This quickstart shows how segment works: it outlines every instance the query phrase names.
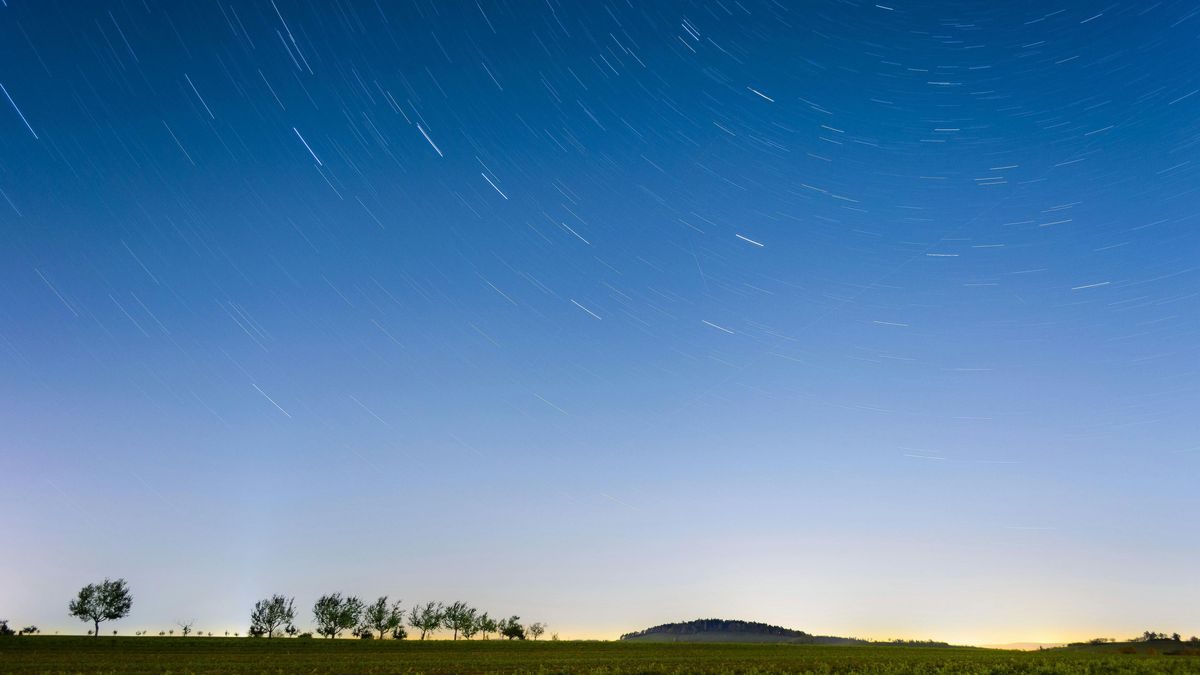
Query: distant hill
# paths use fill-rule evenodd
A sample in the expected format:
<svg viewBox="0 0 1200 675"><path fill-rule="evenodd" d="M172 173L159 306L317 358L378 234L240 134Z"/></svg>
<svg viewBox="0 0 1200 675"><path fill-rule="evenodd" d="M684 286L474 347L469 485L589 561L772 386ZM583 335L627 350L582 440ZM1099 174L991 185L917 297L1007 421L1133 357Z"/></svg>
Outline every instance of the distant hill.
<svg viewBox="0 0 1200 675"><path fill-rule="evenodd" d="M948 643L903 641L887 642L873 642L856 638L814 635L806 632L758 622L717 619L699 619L680 623L669 623L622 635L620 640L651 642L706 642L775 643L833 645L865 645L870 644L883 645L947 647Z"/></svg>

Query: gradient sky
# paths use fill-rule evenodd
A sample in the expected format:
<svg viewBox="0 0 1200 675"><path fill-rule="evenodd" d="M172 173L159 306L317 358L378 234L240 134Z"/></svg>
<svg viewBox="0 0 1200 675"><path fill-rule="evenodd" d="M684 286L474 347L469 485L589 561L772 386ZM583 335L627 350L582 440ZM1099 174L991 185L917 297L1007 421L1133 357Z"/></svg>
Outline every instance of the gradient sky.
<svg viewBox="0 0 1200 675"><path fill-rule="evenodd" d="M136 593L133 615L110 628L163 630L186 618L205 630L244 630L255 599L286 592L305 610L325 591L453 601L545 622L563 637L609 637L657 623L708 616L758 620L826 634L984 642L1130 636L1146 629L1200 633L1196 478L1200 465L1200 78L1200 14L1192 2L595 2L42 1L1 0L0 14L0 608L14 624L84 632L66 613L67 599L84 583L123 575Z"/></svg>

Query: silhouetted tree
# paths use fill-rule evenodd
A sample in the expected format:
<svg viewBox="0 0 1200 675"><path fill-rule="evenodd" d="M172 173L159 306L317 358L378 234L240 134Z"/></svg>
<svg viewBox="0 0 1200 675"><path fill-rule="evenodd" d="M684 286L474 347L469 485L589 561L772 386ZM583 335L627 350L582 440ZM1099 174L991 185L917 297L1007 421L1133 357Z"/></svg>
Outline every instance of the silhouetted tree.
<svg viewBox="0 0 1200 675"><path fill-rule="evenodd" d="M392 630L391 635L392 639L398 640L402 640L407 638L407 633L403 625L398 625Z"/></svg>
<svg viewBox="0 0 1200 675"><path fill-rule="evenodd" d="M269 598L257 601L251 615L251 625L249 633L252 637L273 637L281 629L293 634L296 629L292 625L295 619L294 598L290 598L277 594Z"/></svg>
<svg viewBox="0 0 1200 675"><path fill-rule="evenodd" d="M495 619L491 617L485 612L477 618L478 630L483 635L483 639L487 640L489 635L489 634L498 632L498 623Z"/></svg>
<svg viewBox="0 0 1200 675"><path fill-rule="evenodd" d="M535 622L528 627L528 631L533 640L537 640L545 631L545 625L540 622Z"/></svg>
<svg viewBox="0 0 1200 675"><path fill-rule="evenodd" d="M7 619L0 619L0 637L8 637L15 636L16 632L9 627Z"/></svg>
<svg viewBox="0 0 1200 675"><path fill-rule="evenodd" d="M84 621L92 621L94 625L92 635L98 636L100 622L119 619L128 615L132 606L132 598L125 579L112 580L106 579L99 584L89 584L81 589L76 597L69 602L69 614Z"/></svg>
<svg viewBox="0 0 1200 675"><path fill-rule="evenodd" d="M477 610L471 608L461 601L457 601L444 609L442 615L442 626L453 631L453 639L457 640L460 632L472 631L472 627L475 621Z"/></svg>
<svg viewBox="0 0 1200 675"><path fill-rule="evenodd" d="M366 608L363 615L364 626L379 632L379 639L383 640L387 631L393 631L402 625L404 612L399 605L402 601L398 600L389 605L387 601L387 596L382 596Z"/></svg>
<svg viewBox="0 0 1200 675"><path fill-rule="evenodd" d="M461 622L460 631L463 637L468 640L472 639L474 635L478 633L480 629L479 614L477 609L473 608L468 608Z"/></svg>
<svg viewBox="0 0 1200 675"><path fill-rule="evenodd" d="M500 634L510 640L516 639L525 640L526 636L525 629L519 622L519 616L514 615L506 619L501 621L498 626Z"/></svg>
<svg viewBox="0 0 1200 675"><path fill-rule="evenodd" d="M194 620L185 622L179 621L176 622L179 627L180 625L182 636L186 637L192 632L192 628L194 624Z"/></svg>
<svg viewBox="0 0 1200 675"><path fill-rule="evenodd" d="M343 630L352 630L360 625L365 603L355 596L342 597L340 593L322 596L314 605L313 611L318 633L327 638L336 638Z"/></svg>
<svg viewBox="0 0 1200 675"><path fill-rule="evenodd" d="M420 640L425 640L427 634L441 626L443 622L443 604L431 601L425 605L415 605L409 612L409 625L420 632Z"/></svg>
<svg viewBox="0 0 1200 675"><path fill-rule="evenodd" d="M41 632L36 625L30 625L21 629L18 633L20 635L33 635Z"/></svg>

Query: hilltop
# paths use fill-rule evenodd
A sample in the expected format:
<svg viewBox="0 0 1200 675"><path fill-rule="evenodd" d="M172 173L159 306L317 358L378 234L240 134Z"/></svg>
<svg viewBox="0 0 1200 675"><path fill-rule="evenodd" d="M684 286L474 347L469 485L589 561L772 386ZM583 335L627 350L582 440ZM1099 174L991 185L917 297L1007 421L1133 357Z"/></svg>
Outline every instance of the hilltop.
<svg viewBox="0 0 1200 675"><path fill-rule="evenodd" d="M1100 638L1086 642L1075 642L1055 649L1052 651L1084 651L1099 654L1131 654L1200 656L1200 639L1193 637L1187 641L1178 637L1174 639L1163 636L1137 638L1125 641L1109 640Z"/></svg>
<svg viewBox="0 0 1200 675"><path fill-rule="evenodd" d="M815 635L806 632L758 622L709 618L677 623L669 623L622 635L619 640L649 642L758 643L808 644L821 645L882 645L948 647L948 643L928 641L873 642L857 638Z"/></svg>

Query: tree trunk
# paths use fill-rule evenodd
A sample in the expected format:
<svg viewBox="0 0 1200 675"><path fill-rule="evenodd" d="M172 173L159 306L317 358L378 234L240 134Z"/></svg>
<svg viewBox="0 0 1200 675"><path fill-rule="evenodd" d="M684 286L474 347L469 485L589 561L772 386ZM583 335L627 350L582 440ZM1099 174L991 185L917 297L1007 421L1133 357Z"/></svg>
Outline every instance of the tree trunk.
<svg viewBox="0 0 1200 675"><path fill-rule="evenodd" d="M98 620L94 620L94 631L93 635L94 637L98 637L99 633L99 625L100 621Z"/></svg>

